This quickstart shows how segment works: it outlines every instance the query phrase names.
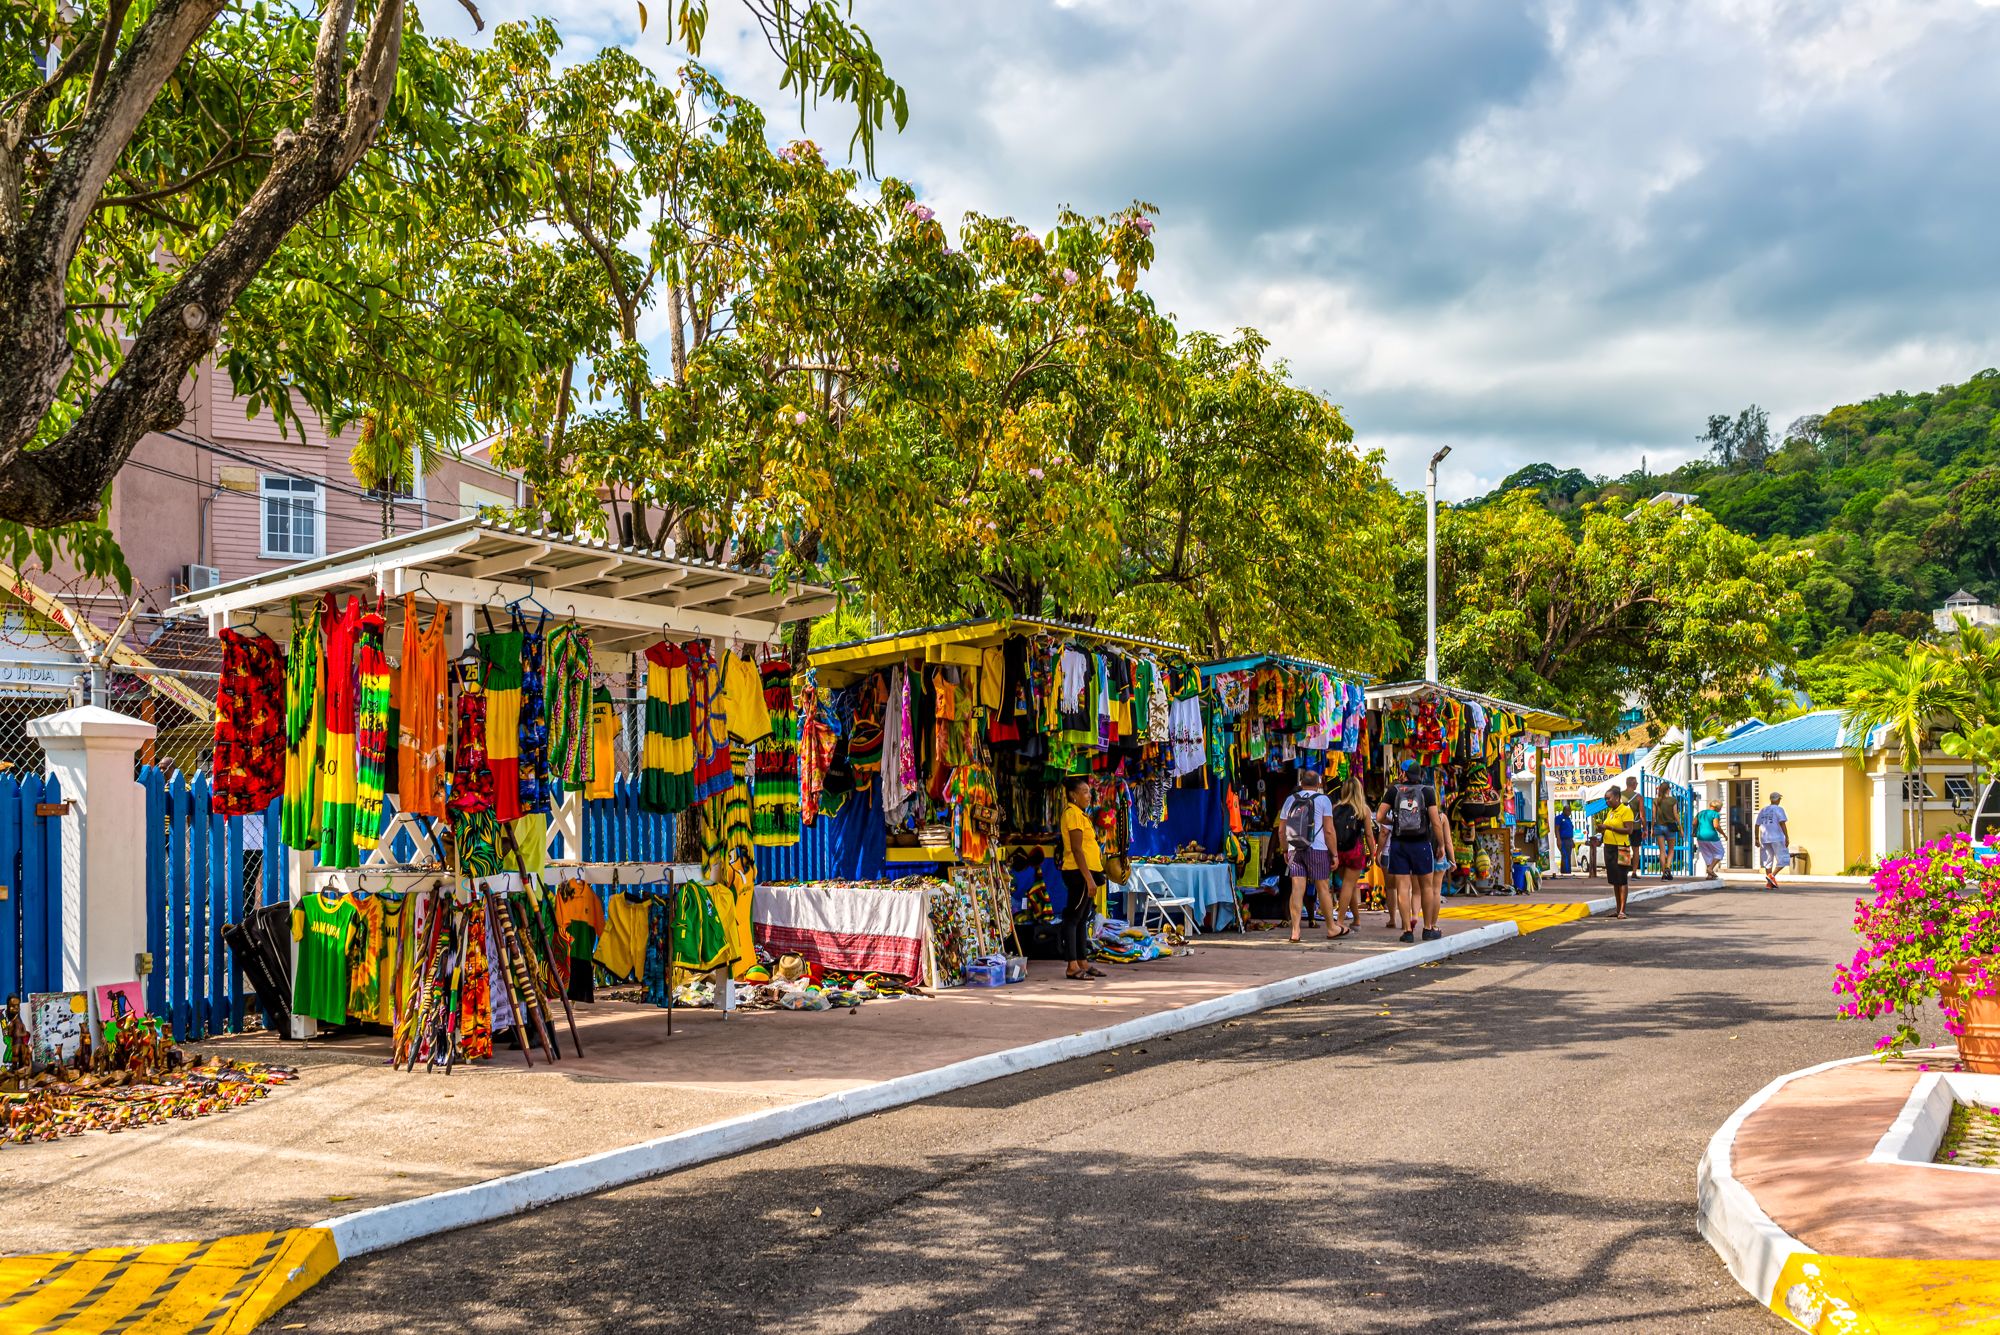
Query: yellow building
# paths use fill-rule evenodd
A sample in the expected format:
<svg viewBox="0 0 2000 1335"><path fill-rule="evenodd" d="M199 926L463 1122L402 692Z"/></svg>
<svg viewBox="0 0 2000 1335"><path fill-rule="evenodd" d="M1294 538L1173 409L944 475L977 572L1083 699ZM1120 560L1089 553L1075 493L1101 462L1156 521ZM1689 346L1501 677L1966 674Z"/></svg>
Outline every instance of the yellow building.
<svg viewBox="0 0 2000 1335"><path fill-rule="evenodd" d="M1755 816L1775 792L1781 795L1794 854L1803 869L1825 874L1865 868L1908 843L1906 800L1915 804L1918 779L1904 776L1876 735L1870 738L1864 760L1858 760L1853 731L1843 728L1836 710L1819 710L1774 724L1760 726L1696 749L1694 760L1698 791L1721 806L1729 833L1729 867L1746 869L1756 865ZM1933 751L1924 758L1922 814L1923 840L1966 829L1976 794L1971 765Z"/></svg>

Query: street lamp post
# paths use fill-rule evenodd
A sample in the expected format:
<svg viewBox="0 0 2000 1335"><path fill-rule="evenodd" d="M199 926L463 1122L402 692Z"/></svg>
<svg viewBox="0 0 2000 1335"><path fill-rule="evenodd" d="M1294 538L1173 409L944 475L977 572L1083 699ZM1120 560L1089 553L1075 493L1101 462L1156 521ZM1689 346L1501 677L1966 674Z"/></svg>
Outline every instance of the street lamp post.
<svg viewBox="0 0 2000 1335"><path fill-rule="evenodd" d="M1451 453L1451 446L1446 446L1437 451L1429 461L1426 486L1427 547L1426 560L1427 645L1426 666L1426 680L1435 683L1439 678L1437 643L1437 607L1436 512L1437 466Z"/></svg>

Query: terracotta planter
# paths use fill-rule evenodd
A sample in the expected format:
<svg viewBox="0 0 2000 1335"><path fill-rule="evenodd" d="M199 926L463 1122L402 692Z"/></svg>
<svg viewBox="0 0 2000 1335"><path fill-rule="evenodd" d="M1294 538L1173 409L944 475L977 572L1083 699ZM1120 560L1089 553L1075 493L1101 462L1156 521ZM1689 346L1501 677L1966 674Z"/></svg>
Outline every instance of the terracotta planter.
<svg viewBox="0 0 2000 1335"><path fill-rule="evenodd" d="M1960 1058L1969 1071L1987 1074L2000 1074L2000 996L1981 997L1972 993L1968 969L1954 970L1954 983L1945 990L1944 999L1958 1010L1962 1032L1957 1039ZM2000 958L1985 960L1989 978L2000 980ZM1964 987L1958 986L1961 975L1967 980Z"/></svg>

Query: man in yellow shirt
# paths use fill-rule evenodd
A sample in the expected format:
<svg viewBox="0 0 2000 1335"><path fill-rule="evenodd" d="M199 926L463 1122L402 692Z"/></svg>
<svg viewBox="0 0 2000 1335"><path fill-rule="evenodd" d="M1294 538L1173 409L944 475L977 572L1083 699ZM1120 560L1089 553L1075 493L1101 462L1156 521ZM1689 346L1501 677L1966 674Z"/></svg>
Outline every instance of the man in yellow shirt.
<svg viewBox="0 0 2000 1335"><path fill-rule="evenodd" d="M1633 853L1633 836L1638 828L1638 820L1621 787L1614 786L1606 790L1605 807L1600 823L1605 854L1607 879L1614 891L1616 904L1615 919L1628 918L1626 910L1629 878Z"/></svg>

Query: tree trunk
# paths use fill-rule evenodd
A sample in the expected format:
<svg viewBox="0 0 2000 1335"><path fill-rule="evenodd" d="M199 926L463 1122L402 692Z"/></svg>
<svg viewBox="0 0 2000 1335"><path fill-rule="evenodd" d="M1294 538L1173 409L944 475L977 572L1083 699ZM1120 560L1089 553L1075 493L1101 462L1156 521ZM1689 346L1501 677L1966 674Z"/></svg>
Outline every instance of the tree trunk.
<svg viewBox="0 0 2000 1335"><path fill-rule="evenodd" d="M213 350L222 319L299 222L330 196L370 143L387 105L400 52L403 0L383 0L357 64L348 78L345 60L353 0L327 5L314 60L314 98L305 126L276 138L270 173L212 248L188 264L140 326L123 361L64 433L42 450L25 452L69 363L63 339L62 277L74 252L74 235L24 249L7 237L11 272L0 283L0 351L23 372L0 377L0 518L43 529L95 517L105 490L144 434L178 426L186 414L181 394L189 372ZM159 8L116 68L97 110L131 100L129 80L143 79L162 51L141 41L162 13L176 12L196 37L220 6L215 0ZM88 189L79 206L86 217L103 182L84 175L64 189ZM53 180L34 215L62 207ZM132 115L132 130L159 91L156 83ZM165 72L169 75L189 43L182 42ZM54 262L53 278L39 269Z"/></svg>

